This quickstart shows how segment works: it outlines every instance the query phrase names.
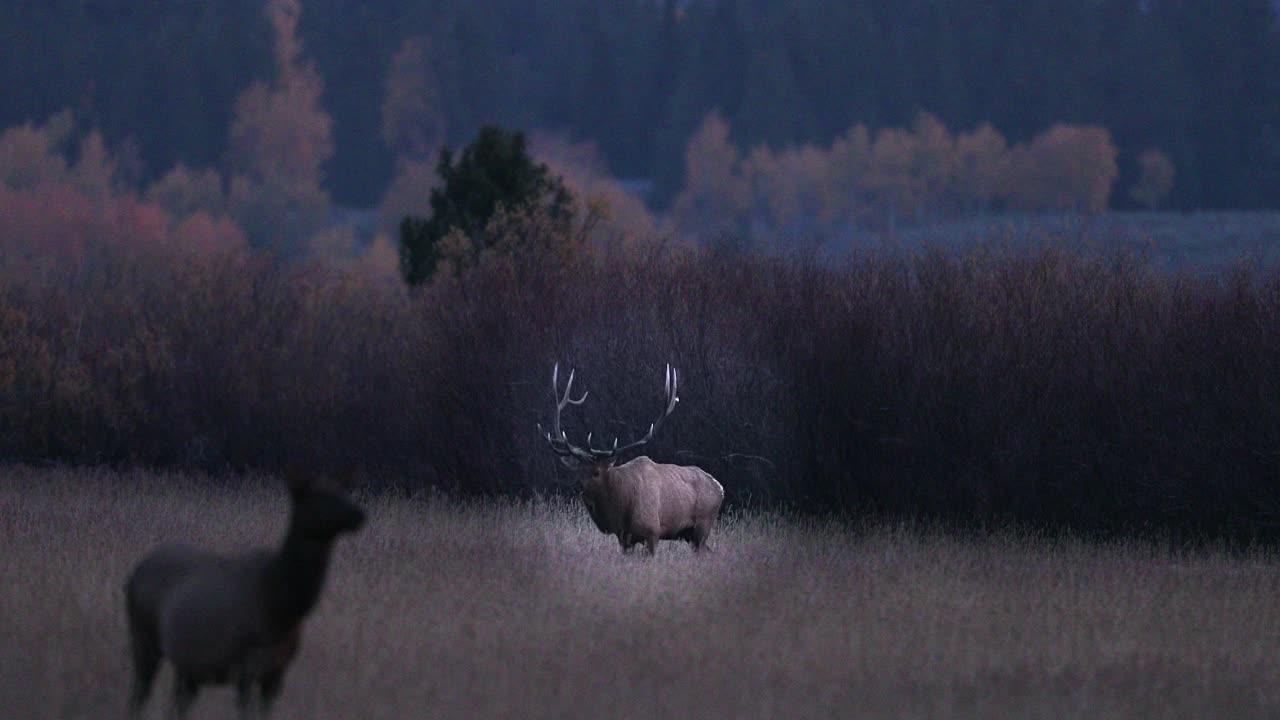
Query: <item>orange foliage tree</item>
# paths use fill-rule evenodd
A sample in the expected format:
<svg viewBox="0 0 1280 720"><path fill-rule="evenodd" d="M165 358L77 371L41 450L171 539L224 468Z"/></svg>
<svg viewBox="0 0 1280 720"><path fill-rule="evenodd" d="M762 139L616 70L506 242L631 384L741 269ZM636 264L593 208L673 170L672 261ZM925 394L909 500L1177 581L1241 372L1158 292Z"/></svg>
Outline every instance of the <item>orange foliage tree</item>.
<svg viewBox="0 0 1280 720"><path fill-rule="evenodd" d="M885 128L878 132L872 147L866 174L860 179L860 185L868 191L880 214L886 218L890 226L915 206L919 193L919 182L913 171L915 144L915 138L909 130L902 128Z"/></svg>
<svg viewBox="0 0 1280 720"><path fill-rule="evenodd" d="M960 212L986 211L1000 195L1001 177L1008 148L1005 138L989 124L984 123L970 132L962 133L955 138L955 192Z"/></svg>
<svg viewBox="0 0 1280 720"><path fill-rule="evenodd" d="M696 235L726 231L741 231L745 213L751 204L751 193L747 179L743 176L739 151L729 140L729 123L715 110L705 116L699 128L690 139L685 151L685 187L676 199L672 212L673 218L677 226Z"/></svg>
<svg viewBox="0 0 1280 720"><path fill-rule="evenodd" d="M69 143L72 134L73 120L70 111L64 111L52 117L42 126L29 123L8 129L0 134L0 186L12 190L25 190L44 185L64 182L69 171L62 149Z"/></svg>
<svg viewBox="0 0 1280 720"><path fill-rule="evenodd" d="M1138 157L1139 176L1129 193L1129 198L1149 210L1153 210L1163 205L1172 190L1175 177L1175 168L1173 162L1166 153L1156 149L1148 149Z"/></svg>
<svg viewBox="0 0 1280 720"><path fill-rule="evenodd" d="M229 138L229 156L232 173L230 205L253 242L287 254L319 226L328 207L328 195L322 187L322 166L333 154L331 119L319 104L324 83L311 62L304 60L297 28L301 7L299 0L269 0L266 9L274 30L276 75L270 82L256 81L238 98Z"/></svg>
<svg viewBox="0 0 1280 720"><path fill-rule="evenodd" d="M243 251L246 242L239 228L228 219L210 214L191 203L165 202L165 191L141 199L117 180L118 162L97 131L90 131L75 141L69 113L63 112L42 125L26 124L0 133L0 271L49 278L63 275L73 277L89 258L126 253L142 256L186 256ZM78 146L76 162L69 163L64 154L70 146ZM173 188L174 180L163 188Z"/></svg>
<svg viewBox="0 0 1280 720"><path fill-rule="evenodd" d="M832 218L832 223L842 227L853 227L864 221L873 202L864 181L871 163L872 138L866 126L859 124L851 128L844 134L836 138L828 152L828 175L829 183L825 191L824 214Z"/></svg>
<svg viewBox="0 0 1280 720"><path fill-rule="evenodd" d="M559 176L570 191L577 205L574 216L590 226L585 228L597 247L615 249L631 248L655 236L657 231L654 218L640 198L628 190L612 176L597 146L589 142L574 143L564 137L547 133L535 133L531 138L531 156L546 165L553 174Z"/></svg>
<svg viewBox="0 0 1280 720"><path fill-rule="evenodd" d="M912 159L912 172L917 178L918 196L915 210L917 218L926 216L947 214L952 208L955 195L961 190L957 185L957 164L956 141L946 126L934 115L927 113L919 113L913 125L915 144Z"/></svg>
<svg viewBox="0 0 1280 720"><path fill-rule="evenodd" d="M1106 209L1113 185L1118 173L1117 160L1118 152L1107 129L1096 126L1055 125L1033 139L1031 143L1014 147L1009 154L1003 180L1005 194L1012 208L1037 211L1042 210L1100 212Z"/></svg>
<svg viewBox="0 0 1280 720"><path fill-rule="evenodd" d="M1107 130L1093 126L1055 125L1028 144L1010 148L1003 136L988 123L955 135L935 116L921 112L909 128L884 127L873 136L864 125L856 125L825 149L808 145L776 151L762 145L751 150L743 160L729 140L729 124L713 112L690 140L686 152L686 184L670 215L677 229L695 235L726 229L761 236L824 236L859 226L894 227L899 221L913 221L1007 208L1033 212L1056 211L1105 211L1117 174L1116 149ZM1145 204L1158 203L1168 192L1173 172L1156 153L1143 155L1143 176L1133 198Z"/></svg>
<svg viewBox="0 0 1280 720"><path fill-rule="evenodd" d="M200 212L215 216L224 215L228 210L227 199L221 174L213 169L196 170L179 163L147 189L145 196L148 201L160 205L173 215L181 217Z"/></svg>
<svg viewBox="0 0 1280 720"><path fill-rule="evenodd" d="M385 232L396 228L405 216L423 213L426 200L437 186L439 178L435 171L438 150L447 142L447 122L443 99L440 95L438 81L432 70L429 44L425 37L415 36L405 40L391 61L381 107L383 142L395 155L395 174L379 206L379 220Z"/></svg>
<svg viewBox="0 0 1280 720"><path fill-rule="evenodd" d="M779 234L783 235L782 241L794 241L798 235L808 239L821 239L825 237L835 214L831 199L830 154L819 148L807 146L792 147L775 153L766 146L758 146L751 151L743 163L743 172L751 188L753 234L761 236Z"/></svg>
<svg viewBox="0 0 1280 720"><path fill-rule="evenodd" d="M428 40L420 35L406 39L392 59L386 82L382 108L382 134L384 143L399 158L422 160L432 156L447 141L447 120L438 82L432 68Z"/></svg>

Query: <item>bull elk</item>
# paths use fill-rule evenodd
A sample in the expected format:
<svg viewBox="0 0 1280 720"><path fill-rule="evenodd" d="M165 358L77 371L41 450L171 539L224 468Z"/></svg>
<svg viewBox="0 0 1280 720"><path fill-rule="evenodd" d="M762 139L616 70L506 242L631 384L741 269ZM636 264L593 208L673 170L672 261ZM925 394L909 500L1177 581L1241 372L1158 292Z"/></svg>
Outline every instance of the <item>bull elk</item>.
<svg viewBox="0 0 1280 720"><path fill-rule="evenodd" d="M696 552L706 546L724 498L723 488L712 476L698 467L658 463L642 455L620 465L615 463L622 454L649 443L666 417L673 411L678 401L678 373L667 365L665 385L665 403L661 412L642 438L622 446L615 439L610 447L597 448L591 443L592 434L588 433L584 446L572 444L561 426L561 413L567 405L582 405L588 392L573 400L571 393L575 373L571 370L562 395L558 385L558 362L553 369L553 395L556 403L553 428L542 433L551 449L568 466L582 469L582 496L590 516L601 532L616 536L624 554L642 542L651 556L655 553L657 541L676 539L689 542Z"/></svg>
<svg viewBox="0 0 1280 720"><path fill-rule="evenodd" d="M285 671L298 650L302 623L318 601L334 541L341 534L357 531L364 522L364 512L346 496L350 473L335 482L290 470L287 477L291 503L291 517L282 545L275 551L263 550L236 556L224 556L181 545L163 545L141 561L126 582L126 602L134 669L130 711L137 716L145 703L162 658L167 658L174 669L173 711L180 717L185 716L202 685L234 683L241 716L249 714L258 699L265 715L280 691Z"/></svg>

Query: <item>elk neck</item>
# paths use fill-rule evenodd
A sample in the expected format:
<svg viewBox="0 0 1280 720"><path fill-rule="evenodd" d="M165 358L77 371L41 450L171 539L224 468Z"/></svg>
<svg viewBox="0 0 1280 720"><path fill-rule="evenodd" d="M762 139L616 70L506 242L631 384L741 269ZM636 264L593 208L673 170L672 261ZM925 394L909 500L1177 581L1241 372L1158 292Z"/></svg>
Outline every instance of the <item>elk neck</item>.
<svg viewBox="0 0 1280 720"><path fill-rule="evenodd" d="M323 585L334 538L315 536L302 530L296 518L292 518L280 550L272 560L269 572L269 599L272 619L282 628L292 627L314 608Z"/></svg>

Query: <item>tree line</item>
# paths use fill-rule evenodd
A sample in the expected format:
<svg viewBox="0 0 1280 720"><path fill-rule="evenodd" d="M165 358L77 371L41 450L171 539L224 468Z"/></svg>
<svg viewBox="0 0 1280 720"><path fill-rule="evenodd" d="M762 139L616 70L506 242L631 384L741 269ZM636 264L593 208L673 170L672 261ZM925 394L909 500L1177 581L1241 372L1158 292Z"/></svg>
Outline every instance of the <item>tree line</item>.
<svg viewBox="0 0 1280 720"><path fill-rule="evenodd" d="M1274 8L1267 0L1107 0L1085 3L1062 0L856 0L849 2L742 0L567 0L533 5L515 0L391 0L374 4L340 0L308 5L297 22L322 83L321 103L332 119L333 148L323 185L339 203L369 207L382 198L402 156L442 145L461 147L483 123L553 130L596 145L615 176L653 179L656 206L672 204L685 183L685 144L713 109L729 123L736 148L828 147L851 127L908 127L925 111L951 128L998 127L1012 145L1025 144L1057 123L1108 128L1118 149L1119 185L1132 186L1157 150L1178 170L1168 203L1175 208L1247 208L1280 206L1280 45ZM136 3L102 0L54 0L3 4L0 27L19 28L0 49L1 127L41 120L69 106L82 126L99 128L110 145L130 142L129 172L152 181L178 163L198 167L233 163L227 148L239 97L257 79L271 77L278 63L272 22L257 0L216 3ZM1122 192L1111 200L1121 207L1142 202Z"/></svg>
<svg viewBox="0 0 1280 720"><path fill-rule="evenodd" d="M164 219L139 210L105 214L91 205L70 207L78 237L94 240L35 255L20 251L42 233L40 211L21 216L30 230L15 247L0 236L0 456L19 460L229 470L357 464L385 485L486 496L571 492L575 486L539 433L554 409L551 366L574 367L593 400L567 420L570 434L641 435L660 400L664 363L680 369L681 403L646 452L657 460L699 465L722 481L731 504L761 504L843 515L931 518L973 528L1015 526L1123 534L1152 532L1186 538L1275 539L1280 516L1275 480L1280 418L1280 323L1280 273L1251 268L1207 278L1163 274L1131 257L1057 247L858 257L834 266L675 244L596 255L551 217L508 217L491 238L501 252L483 253L462 273L441 273L412 293L359 265L274 264L206 227L211 242L197 249L169 243Z"/></svg>
<svg viewBox="0 0 1280 720"><path fill-rule="evenodd" d="M1004 210L1090 212L1105 210L1114 194L1119 152L1106 128L1058 124L1022 144L1012 144L990 124L954 133L935 116L922 112L909 127L882 128L873 134L865 125L853 126L826 147L802 144L775 151L762 143L742 153L732 141L730 125L717 110L710 110L683 149L684 184L668 212L657 215L611 174L598 146L543 132L527 137L489 124L455 156L431 140L432 99L414 61L417 45L400 54L384 97L383 138L399 148L395 175L379 205L380 229L371 243L337 217L324 181L324 168L335 152L333 117L322 107L323 82L298 32L302 8L299 0L272 0L266 6L272 32L273 71L249 84L236 98L223 161L202 168L179 163L152 182L138 183L135 148L127 142L109 146L98 128L84 127L71 110L0 131L0 199L16 209L1 232L18 247L24 242L22 216L61 218L67 239L79 236L69 213L42 212L59 205L95 208L99 218L145 214L171 229L169 243L203 244L213 226L224 240L232 229L247 244L288 260L321 256L371 259L385 265L394 229L400 229L405 277L414 284L428 278L439 261L461 269L489 247L485 228L499 206L549 193L561 221L598 246L645 243L660 235L708 240L730 235L760 247L827 241L864 230L894 230L897 224ZM1166 202L1176 177L1172 160L1153 149L1128 195L1153 208ZM24 238L32 249L45 245L41 238ZM151 226L134 228L141 238L152 234Z"/></svg>
<svg viewBox="0 0 1280 720"><path fill-rule="evenodd" d="M873 136L863 124L852 127L826 147L794 146L776 152L762 144L743 154L731 143L728 123L714 111L705 119L686 147L684 186L671 209L669 226L703 238L721 233L793 247L799 242L819 243L863 229L893 229L899 224L1005 211L1095 213L1108 209L1115 187L1118 151L1104 127L1055 125L1024 144L1010 146L1002 134L988 124L954 134L933 115L921 114L909 128L883 128ZM1162 206L1176 179L1171 159L1154 149L1143 156L1143 169L1128 194L1148 209Z"/></svg>

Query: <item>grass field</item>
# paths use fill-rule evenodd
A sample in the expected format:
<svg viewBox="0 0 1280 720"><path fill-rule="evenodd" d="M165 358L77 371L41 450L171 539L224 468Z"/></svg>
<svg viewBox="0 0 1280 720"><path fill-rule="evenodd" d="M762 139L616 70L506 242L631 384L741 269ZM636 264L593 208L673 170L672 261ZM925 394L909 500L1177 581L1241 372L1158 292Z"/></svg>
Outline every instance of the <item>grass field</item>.
<svg viewBox="0 0 1280 720"><path fill-rule="evenodd" d="M729 514L713 540L717 552L696 557L686 546L664 542L655 558L622 555L573 502L462 504L437 498L404 499L385 495L363 498L371 518L363 533L339 543L325 595L310 621L278 708L278 718L704 718L1277 717L1280 713L1280 563L1274 555L1231 556L1210 550L1178 553L1140 543L1101 545L1073 540L1032 540L1007 536L968 539L892 526L855 532L763 514ZM4 466L0 476L0 715L15 718L102 718L123 716L128 678L121 584L135 561L157 542L180 539L231 551L276 542L287 516L283 490L268 481ZM233 717L231 690L203 692L193 718ZM168 671L163 672L147 717L160 717L168 699Z"/></svg>

